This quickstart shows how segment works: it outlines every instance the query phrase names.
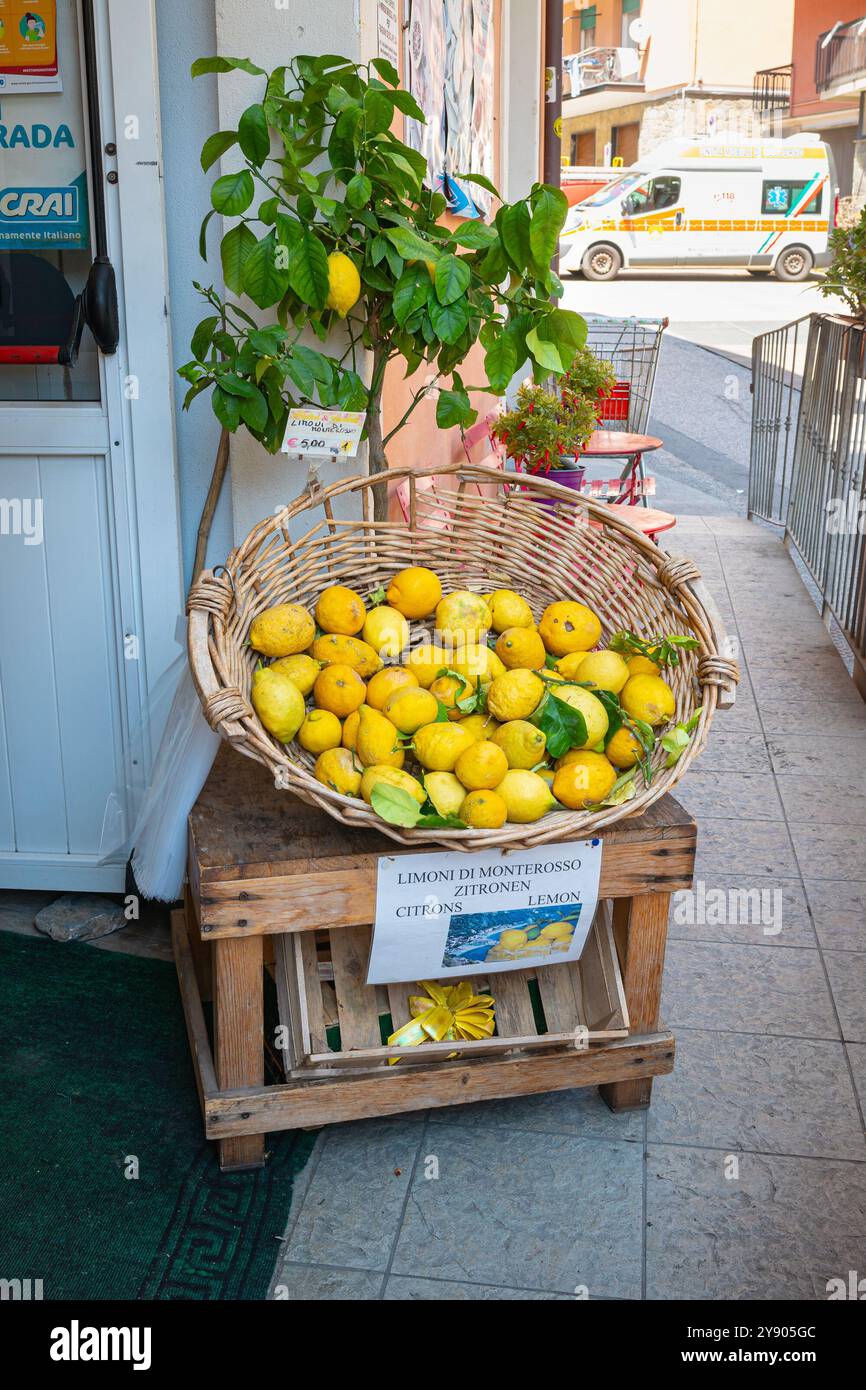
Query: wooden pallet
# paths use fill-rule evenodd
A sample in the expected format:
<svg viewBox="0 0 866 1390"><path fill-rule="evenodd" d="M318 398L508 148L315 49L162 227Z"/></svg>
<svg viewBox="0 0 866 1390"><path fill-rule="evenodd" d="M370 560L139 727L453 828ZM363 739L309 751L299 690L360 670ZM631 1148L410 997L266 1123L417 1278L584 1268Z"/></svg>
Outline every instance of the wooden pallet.
<svg viewBox="0 0 866 1390"><path fill-rule="evenodd" d="M628 1013L614 940L610 904L601 904L579 961L470 979L479 992L489 990L495 997L496 1034L490 1039L467 1042L424 1043L423 1047L382 1045L380 1019L390 1017L389 1033L410 1020L409 997L418 993L417 981L378 987L364 984L372 929L361 926L317 933L285 935L275 939L275 973L283 1034L284 1063L288 1079L317 1075L339 1075L345 1068L392 1071L388 1059L396 1057L413 1066L429 1066L458 1052L461 1059L557 1049L583 1049L628 1036ZM329 1014L339 1027L340 1050L328 1045ZM531 989L535 984L543 1016L543 1028L537 1025ZM336 1005L335 1021L331 1001L332 990Z"/></svg>

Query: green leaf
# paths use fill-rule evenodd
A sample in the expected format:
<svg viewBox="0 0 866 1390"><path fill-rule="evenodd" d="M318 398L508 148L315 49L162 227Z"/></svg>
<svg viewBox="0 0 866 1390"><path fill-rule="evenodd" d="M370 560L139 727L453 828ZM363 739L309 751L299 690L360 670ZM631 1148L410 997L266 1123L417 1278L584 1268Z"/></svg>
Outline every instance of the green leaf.
<svg viewBox="0 0 866 1390"><path fill-rule="evenodd" d="M214 209L225 216L236 216L247 210L252 202L254 194L254 184L252 175L248 169L224 175L217 179L211 190L211 202Z"/></svg>
<svg viewBox="0 0 866 1390"><path fill-rule="evenodd" d="M467 327L469 319L469 313L465 300L455 302L447 305L443 305L434 300L430 304L429 308L430 318L435 334L442 342L450 344L455 343L461 336Z"/></svg>
<svg viewBox="0 0 866 1390"><path fill-rule="evenodd" d="M532 261L539 273L544 274L549 270L550 263L557 250L559 235L568 212L568 202L561 190L542 184L533 195L533 209L529 237Z"/></svg>
<svg viewBox="0 0 866 1390"><path fill-rule="evenodd" d="M496 229L482 222L476 221L471 221L451 232L449 239L464 247L471 249L484 249L499 243L499 236Z"/></svg>
<svg viewBox="0 0 866 1390"><path fill-rule="evenodd" d="M200 159L202 170L207 171L225 151L233 146L238 141L238 133L234 131L218 131L207 138L202 148Z"/></svg>
<svg viewBox="0 0 866 1390"><path fill-rule="evenodd" d="M497 198L500 198L500 194L494 185L486 176L475 173L459 173L455 176L461 181L472 183L477 185L485 189Z"/></svg>
<svg viewBox="0 0 866 1390"><path fill-rule="evenodd" d="M507 333L501 333L488 349L485 356L485 369L490 387L497 394L503 394L519 366L515 345Z"/></svg>
<svg viewBox="0 0 866 1390"><path fill-rule="evenodd" d="M530 718L530 722L545 734L547 753L554 758L560 757L571 748L580 748L585 745L588 735L586 723L582 713L554 695L552 690L548 689L539 707Z"/></svg>
<svg viewBox="0 0 866 1390"><path fill-rule="evenodd" d="M201 259L207 260L207 252L206 235L208 225L216 210L212 208L205 216L200 227L199 240L199 252Z"/></svg>
<svg viewBox="0 0 866 1390"><path fill-rule="evenodd" d="M526 335L526 345L535 361L544 368L557 374L562 374L570 364L571 358L570 356L567 364L563 364L559 351L555 344L540 338L538 329L534 327Z"/></svg>
<svg viewBox="0 0 866 1390"><path fill-rule="evenodd" d="M439 428L446 429L456 426L467 427L473 423L477 417L477 410L472 407L469 397L465 389L447 390L442 389L439 393L436 406L436 423Z"/></svg>
<svg viewBox="0 0 866 1390"><path fill-rule="evenodd" d="M635 767L617 777L609 794L599 805L606 807L622 805L633 799L636 795L635 777L637 769Z"/></svg>
<svg viewBox="0 0 866 1390"><path fill-rule="evenodd" d="M247 223L241 222L231 227L222 239L220 248L223 276L226 287L236 294L242 292L243 286L244 267L251 252L258 242Z"/></svg>
<svg viewBox="0 0 866 1390"><path fill-rule="evenodd" d="M502 208L497 216L497 222L500 226L500 235L502 243L509 260L515 269L522 274L528 266L531 254L530 237L531 220L529 210L525 202L521 202Z"/></svg>
<svg viewBox="0 0 866 1390"><path fill-rule="evenodd" d="M268 404L262 392L254 387L249 395L241 399L240 408L240 415L242 419L250 428L258 433L263 432L267 424L269 416Z"/></svg>
<svg viewBox="0 0 866 1390"><path fill-rule="evenodd" d="M445 254L437 261L434 276L434 285L437 298L442 305L450 305L464 295L469 285L471 277L470 269L466 262L453 255Z"/></svg>
<svg viewBox="0 0 866 1390"><path fill-rule="evenodd" d="M392 123L394 114L394 103L391 98L382 91L375 88L368 88L364 98L364 104L366 131L368 136L386 131Z"/></svg>
<svg viewBox="0 0 866 1390"><path fill-rule="evenodd" d="M267 119L262 105L257 103L248 107L241 115L238 126L238 140L242 151L248 160L256 167L260 167L270 154L270 136Z"/></svg>
<svg viewBox="0 0 866 1390"><path fill-rule="evenodd" d="M322 244L312 231L306 230L291 250L288 269L289 283L302 302L313 308L324 308L329 291L329 272L326 252Z"/></svg>
<svg viewBox="0 0 866 1390"><path fill-rule="evenodd" d="M384 81L393 87L398 87L400 78L397 70L390 61L380 57L376 57L371 60L371 65Z"/></svg>
<svg viewBox="0 0 866 1390"><path fill-rule="evenodd" d="M350 180L346 188L345 201L353 208L360 208L368 203L372 195L372 182L364 173L357 173Z"/></svg>
<svg viewBox="0 0 866 1390"><path fill-rule="evenodd" d="M401 256L406 260L434 261L438 260L440 253L439 249L436 245L425 240L415 232L407 228L399 226L387 229L384 233Z"/></svg>
<svg viewBox="0 0 866 1390"><path fill-rule="evenodd" d="M422 109L416 100L409 92L399 88L391 94L395 107L406 115L422 124L426 124L426 118Z"/></svg>
<svg viewBox="0 0 866 1390"><path fill-rule="evenodd" d="M265 70L252 63L248 58L221 57L201 58L194 61L191 67L191 77L195 78L200 75L210 73L224 73L238 69L242 70L252 75L265 75Z"/></svg>
<svg viewBox="0 0 866 1390"><path fill-rule="evenodd" d="M221 424L230 431L234 431L240 423L240 403L237 397L229 394L219 387L215 387L211 397L211 402L214 413Z"/></svg>
<svg viewBox="0 0 866 1390"><path fill-rule="evenodd" d="M288 270L277 265L277 253L285 257L285 249L278 246L275 234L272 230L248 251L243 269L243 290L259 308L267 308L278 302L284 295L289 283Z"/></svg>
<svg viewBox="0 0 866 1390"><path fill-rule="evenodd" d="M219 316L211 316L202 320L196 327L191 340L191 352L196 359L202 360L210 348L214 332L220 321Z"/></svg>
<svg viewBox="0 0 866 1390"><path fill-rule="evenodd" d="M385 782L379 782L373 787L370 798L372 807L381 818L389 823L407 828L415 827L421 816L421 807L413 796L404 789Z"/></svg>

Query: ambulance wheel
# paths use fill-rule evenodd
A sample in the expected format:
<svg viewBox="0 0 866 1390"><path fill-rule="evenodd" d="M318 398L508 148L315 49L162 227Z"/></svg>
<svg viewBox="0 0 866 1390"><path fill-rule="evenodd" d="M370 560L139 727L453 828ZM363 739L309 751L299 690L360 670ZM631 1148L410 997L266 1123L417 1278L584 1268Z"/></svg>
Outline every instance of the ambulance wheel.
<svg viewBox="0 0 866 1390"><path fill-rule="evenodd" d="M803 246L793 246L786 249L779 257L774 268L776 277L784 281L802 281L808 277L813 267L814 259L810 250Z"/></svg>
<svg viewBox="0 0 866 1390"><path fill-rule="evenodd" d="M581 269L586 279L593 281L606 281L615 279L622 267L623 259L617 248L609 244L600 243L590 248L585 254L581 263Z"/></svg>

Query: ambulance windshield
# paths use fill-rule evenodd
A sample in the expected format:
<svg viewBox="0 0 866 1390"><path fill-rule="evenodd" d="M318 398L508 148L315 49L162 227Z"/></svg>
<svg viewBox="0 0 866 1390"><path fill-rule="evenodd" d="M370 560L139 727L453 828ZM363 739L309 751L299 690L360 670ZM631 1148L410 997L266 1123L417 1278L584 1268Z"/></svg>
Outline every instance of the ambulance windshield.
<svg viewBox="0 0 866 1390"><path fill-rule="evenodd" d="M613 200L626 194L638 184L647 174L640 172L630 172L611 183L584 200L579 206L586 207L592 207L601 206Z"/></svg>

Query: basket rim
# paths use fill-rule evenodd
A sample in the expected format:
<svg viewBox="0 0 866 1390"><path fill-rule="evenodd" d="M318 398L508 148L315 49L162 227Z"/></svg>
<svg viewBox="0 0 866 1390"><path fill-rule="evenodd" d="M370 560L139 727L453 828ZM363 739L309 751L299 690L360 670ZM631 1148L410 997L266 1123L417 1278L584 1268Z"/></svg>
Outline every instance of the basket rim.
<svg viewBox="0 0 866 1390"><path fill-rule="evenodd" d="M512 474L481 464L457 461L444 466L419 469L402 467L371 475L356 475L322 486L314 475L296 498L254 526L245 539L231 551L224 565L204 570L191 587L187 603L189 619L187 644L191 674L209 724L240 751L269 767L277 786L320 808L345 825L376 830L406 848L440 847L467 851L528 848L550 842L591 838L601 829L627 817L641 814L675 786L704 746L721 689L739 679L736 662L721 650L725 634L689 586L701 577L694 562L662 551L619 515L612 514L603 502L578 495L549 478L531 474ZM650 563L659 585L679 604L700 644L695 679L700 688L699 721L688 747L673 768L657 768L652 782L627 803L594 811L557 810L528 825L510 822L499 830L399 827L382 820L366 802L340 794L316 780L303 763L289 759L266 733L240 690L225 686L214 667L212 646L216 623L222 628L234 602L236 578L262 543L299 513L321 507L332 535L338 526L330 504L335 497L359 491L364 493L364 521L356 524L389 534L415 534L415 480L443 476L490 483L524 493L528 491L566 504L570 514L581 513L612 531ZM388 487L407 478L410 482L410 522L373 519L370 503L373 487Z"/></svg>

